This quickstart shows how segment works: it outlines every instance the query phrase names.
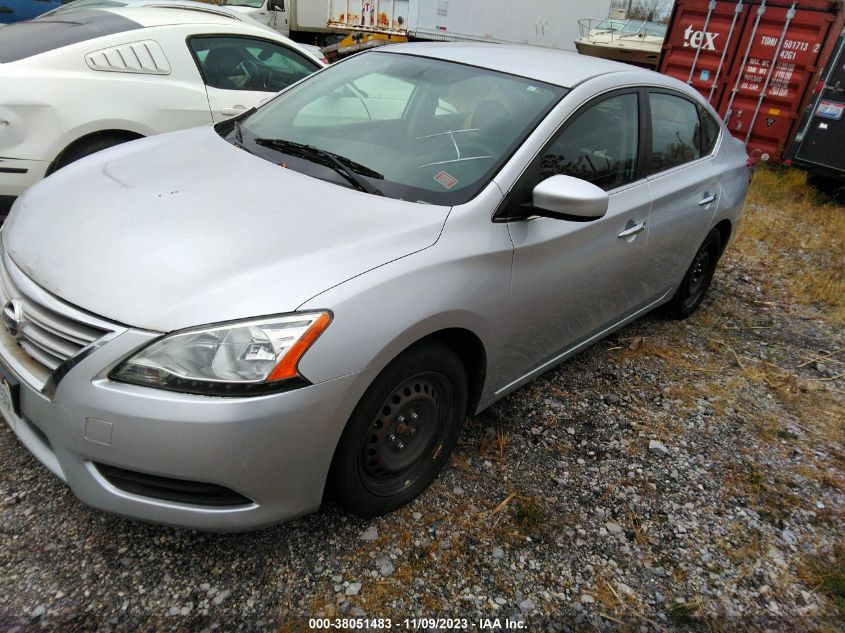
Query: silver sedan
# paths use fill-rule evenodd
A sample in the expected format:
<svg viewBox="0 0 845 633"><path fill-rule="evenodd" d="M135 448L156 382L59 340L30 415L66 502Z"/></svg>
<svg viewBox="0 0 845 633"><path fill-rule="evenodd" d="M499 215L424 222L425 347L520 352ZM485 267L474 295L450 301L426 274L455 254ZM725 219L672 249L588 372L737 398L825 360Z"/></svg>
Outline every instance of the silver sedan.
<svg viewBox="0 0 845 633"><path fill-rule="evenodd" d="M320 71L236 120L137 141L88 157L38 183L17 201L2 232L0 359L0 410L23 444L87 505L149 521L214 530L248 530L314 511L327 493L351 512L367 518L394 510L419 495L446 464L467 415L475 414L560 362L656 307L679 319L698 309L739 218L750 178L746 152L694 90L670 78L617 63L542 49L472 44L409 44L363 53Z"/></svg>

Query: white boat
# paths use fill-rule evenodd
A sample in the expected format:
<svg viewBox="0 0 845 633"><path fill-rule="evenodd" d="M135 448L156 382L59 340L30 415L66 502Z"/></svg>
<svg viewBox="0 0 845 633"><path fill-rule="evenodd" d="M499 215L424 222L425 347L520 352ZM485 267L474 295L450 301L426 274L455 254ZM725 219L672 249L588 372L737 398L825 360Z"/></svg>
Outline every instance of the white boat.
<svg viewBox="0 0 845 633"><path fill-rule="evenodd" d="M603 19L585 19L579 21L581 37L575 41L578 52L582 54L618 61L649 68L656 68L668 26L657 23L630 19L608 18Z"/></svg>

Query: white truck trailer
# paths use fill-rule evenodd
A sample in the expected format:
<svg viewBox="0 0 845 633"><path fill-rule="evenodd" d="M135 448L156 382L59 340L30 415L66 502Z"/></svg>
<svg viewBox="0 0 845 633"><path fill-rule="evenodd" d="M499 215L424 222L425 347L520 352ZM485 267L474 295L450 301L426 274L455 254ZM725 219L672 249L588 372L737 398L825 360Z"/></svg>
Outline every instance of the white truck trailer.
<svg viewBox="0 0 845 633"><path fill-rule="evenodd" d="M226 6L246 14L286 36L301 34L315 34L328 33L332 30L328 26L327 0L226 0Z"/></svg>
<svg viewBox="0 0 845 633"><path fill-rule="evenodd" d="M425 40L456 41L476 41L526 44L575 51L575 40L580 37L579 20L586 18L606 18L609 13L612 0L328 0L328 27L335 31L354 31L367 34Z"/></svg>

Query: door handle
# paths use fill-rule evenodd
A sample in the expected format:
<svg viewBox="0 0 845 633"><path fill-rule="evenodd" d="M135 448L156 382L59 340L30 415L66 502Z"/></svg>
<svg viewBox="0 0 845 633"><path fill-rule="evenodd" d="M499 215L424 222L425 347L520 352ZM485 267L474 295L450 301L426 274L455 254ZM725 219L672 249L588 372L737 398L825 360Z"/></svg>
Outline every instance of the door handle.
<svg viewBox="0 0 845 633"><path fill-rule="evenodd" d="M642 222L632 227L627 228L618 234L618 239L626 239L630 237L634 236L640 233L645 230L646 226L646 222Z"/></svg>
<svg viewBox="0 0 845 633"><path fill-rule="evenodd" d="M240 105L236 105L231 107L222 107L220 111L222 115L227 116L234 116L239 114L245 111L247 107Z"/></svg>
<svg viewBox="0 0 845 633"><path fill-rule="evenodd" d="M697 204L700 206L706 206L716 201L717 197L715 194L711 195L705 192L705 197Z"/></svg>

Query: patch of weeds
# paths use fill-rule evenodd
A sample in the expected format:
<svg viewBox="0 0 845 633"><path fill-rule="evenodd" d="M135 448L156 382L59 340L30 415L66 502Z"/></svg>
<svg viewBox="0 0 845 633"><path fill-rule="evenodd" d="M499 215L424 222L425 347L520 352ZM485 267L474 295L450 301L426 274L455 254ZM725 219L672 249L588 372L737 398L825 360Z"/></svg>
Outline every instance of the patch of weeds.
<svg viewBox="0 0 845 633"><path fill-rule="evenodd" d="M807 579L815 586L815 590L825 595L833 602L841 617L845 618L845 544L838 544L829 557L821 557L813 559L807 564L806 573Z"/></svg>
<svg viewBox="0 0 845 633"><path fill-rule="evenodd" d="M806 177L800 170L762 168L757 170L750 192L744 220L739 227L731 255L752 268L769 271L761 285L769 291L777 293L786 302L817 306L825 310L826 317L836 322L845 321L845 275L841 266L841 255L845 240L845 214L840 206L823 200L805 183Z"/></svg>
<svg viewBox="0 0 845 633"><path fill-rule="evenodd" d="M759 464L749 464L746 470L740 471L726 481L726 491L737 493L759 514L761 518L781 530L794 509L802 504L800 499L787 490L788 483L776 477L769 477Z"/></svg>
<svg viewBox="0 0 845 633"><path fill-rule="evenodd" d="M841 490L845 489L845 485L842 480L837 478L829 473L824 473L819 480L822 484L829 488L841 491Z"/></svg>
<svg viewBox="0 0 845 633"><path fill-rule="evenodd" d="M672 622L678 626L690 625L696 622L696 614L699 608L699 604L684 602L680 603L674 602L667 611L667 615Z"/></svg>
<svg viewBox="0 0 845 633"><path fill-rule="evenodd" d="M753 467L747 476L747 482L752 486L758 488L762 488L766 481L765 475L759 468Z"/></svg>
<svg viewBox="0 0 845 633"><path fill-rule="evenodd" d="M539 529L545 522L547 518L546 510L533 498L525 498L519 500L515 508L514 518L521 527L528 530L535 531Z"/></svg>

